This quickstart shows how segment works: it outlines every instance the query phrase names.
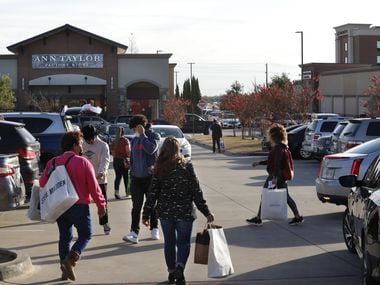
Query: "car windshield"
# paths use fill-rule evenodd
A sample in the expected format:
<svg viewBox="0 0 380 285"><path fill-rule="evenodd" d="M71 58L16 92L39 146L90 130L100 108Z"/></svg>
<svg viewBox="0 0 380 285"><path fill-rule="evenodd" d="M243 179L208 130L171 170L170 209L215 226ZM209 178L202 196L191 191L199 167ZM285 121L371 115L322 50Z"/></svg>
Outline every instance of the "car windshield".
<svg viewBox="0 0 380 285"><path fill-rule="evenodd" d="M308 127L304 125L303 125L301 126L300 126L288 132L288 134L295 134L305 129L306 128Z"/></svg>
<svg viewBox="0 0 380 285"><path fill-rule="evenodd" d="M182 132L179 128L158 128L154 127L153 129L154 131L159 133L161 137L175 136L173 137L177 138L183 138L184 136Z"/></svg>
<svg viewBox="0 0 380 285"><path fill-rule="evenodd" d="M367 154L372 153L379 150L380 148L380 137L379 139L375 139L359 145L350 149L345 152L347 153L352 153Z"/></svg>
<svg viewBox="0 0 380 285"><path fill-rule="evenodd" d="M307 128L307 131L310 132L315 131L317 124L318 121L316 120L315 119L312 123L311 122Z"/></svg>
<svg viewBox="0 0 380 285"><path fill-rule="evenodd" d="M133 131L127 126L110 126L109 128L108 135L112 136L116 136L117 132L120 127L123 127L124 129L125 136L126 135L132 135L133 133Z"/></svg>
<svg viewBox="0 0 380 285"><path fill-rule="evenodd" d="M334 137L335 136L339 136L340 134L346 126L348 124L346 123L341 123L337 125L333 132Z"/></svg>
<svg viewBox="0 0 380 285"><path fill-rule="evenodd" d="M360 123L361 122L351 121L344 129L340 136L342 137L345 136L354 136L356 132L359 129Z"/></svg>

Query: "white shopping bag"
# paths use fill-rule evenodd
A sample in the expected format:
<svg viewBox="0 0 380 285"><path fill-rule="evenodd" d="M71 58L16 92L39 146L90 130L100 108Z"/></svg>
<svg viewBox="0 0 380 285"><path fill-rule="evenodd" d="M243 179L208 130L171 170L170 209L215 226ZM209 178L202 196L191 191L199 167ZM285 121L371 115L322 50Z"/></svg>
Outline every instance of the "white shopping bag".
<svg viewBox="0 0 380 285"><path fill-rule="evenodd" d="M60 165L55 167L55 168L51 174L47 183L42 189L40 196L40 200L41 216L42 220L49 222L53 222L79 200L78 196L64 165Z"/></svg>
<svg viewBox="0 0 380 285"><path fill-rule="evenodd" d="M287 220L287 193L286 189L277 189L263 188L262 192L261 203L261 219L265 220Z"/></svg>
<svg viewBox="0 0 380 285"><path fill-rule="evenodd" d="M220 146L221 152L224 152L225 150L225 144L223 139L220 139Z"/></svg>
<svg viewBox="0 0 380 285"><path fill-rule="evenodd" d="M27 215L30 220L37 221L41 221L40 204L40 190L39 181L37 180L35 180L31 190L31 196L29 204L29 209L28 207Z"/></svg>
<svg viewBox="0 0 380 285"><path fill-rule="evenodd" d="M220 226L211 225L211 228L208 230L210 238L208 258L208 277L214 278L215 277L224 277L230 275L234 273L234 269L232 263L229 251L228 246L224 233L223 228Z"/></svg>

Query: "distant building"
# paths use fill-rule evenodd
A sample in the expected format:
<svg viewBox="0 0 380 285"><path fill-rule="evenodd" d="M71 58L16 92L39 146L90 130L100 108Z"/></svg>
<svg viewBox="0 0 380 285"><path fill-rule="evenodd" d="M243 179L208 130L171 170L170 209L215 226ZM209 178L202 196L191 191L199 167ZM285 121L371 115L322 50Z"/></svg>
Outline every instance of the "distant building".
<svg viewBox="0 0 380 285"><path fill-rule="evenodd" d="M309 111L318 112L332 112L350 116L357 116L362 115L366 111L363 105L365 98L363 94L370 84L369 79L374 75L380 76L380 35L380 27L372 26L368 24L346 24L341 26L335 27L336 35L335 49L336 59L336 63L307 63L303 65L303 77L304 85L309 86L315 90L319 89L322 99L320 102L314 101Z"/></svg>
<svg viewBox="0 0 380 285"><path fill-rule="evenodd" d="M161 53L147 54L127 54L127 46L67 24L57 28L17 43L7 47L13 54L9 55L0 55L0 74L6 73L10 75L17 100L17 109L22 110L27 110L30 96L38 94L54 100L57 109L64 105L79 106L84 103L90 103L102 107L107 117L122 114L126 114L131 111L131 104L136 103L142 110L146 110L146 115L153 119L161 117L165 101L174 94L174 70L175 64L170 64L169 59L172 54Z"/></svg>

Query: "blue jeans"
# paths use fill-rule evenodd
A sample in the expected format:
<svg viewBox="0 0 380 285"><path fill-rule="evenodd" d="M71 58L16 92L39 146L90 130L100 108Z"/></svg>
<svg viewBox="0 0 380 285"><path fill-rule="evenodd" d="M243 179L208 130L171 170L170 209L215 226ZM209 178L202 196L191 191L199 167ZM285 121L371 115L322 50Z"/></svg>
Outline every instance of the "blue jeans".
<svg viewBox="0 0 380 285"><path fill-rule="evenodd" d="M91 238L92 233L90 212L88 204L75 204L68 210L57 219L57 223L59 230L59 254L61 262L62 262L70 251L70 245L73 238L72 230L74 225L77 230L78 236L76 241L71 248L71 250L75 251L80 255L86 247L88 243Z"/></svg>
<svg viewBox="0 0 380 285"><path fill-rule="evenodd" d="M178 265L185 267L190 252L191 240L191 236L193 221L184 221L166 220L160 219L164 240L164 251L166 263L169 272L173 272Z"/></svg>

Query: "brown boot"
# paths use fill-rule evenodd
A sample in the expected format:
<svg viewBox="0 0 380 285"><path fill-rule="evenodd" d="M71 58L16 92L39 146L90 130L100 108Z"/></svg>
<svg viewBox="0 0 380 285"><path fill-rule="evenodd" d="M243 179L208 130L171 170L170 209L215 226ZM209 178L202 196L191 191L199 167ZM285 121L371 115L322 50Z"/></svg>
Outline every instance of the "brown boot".
<svg viewBox="0 0 380 285"><path fill-rule="evenodd" d="M68 279L68 275L64 264L61 263L60 268L62 272L61 279L63 281L69 280Z"/></svg>
<svg viewBox="0 0 380 285"><path fill-rule="evenodd" d="M80 255L76 252L72 250L71 250L64 260L63 263L63 265L66 271L67 275L67 277L71 280L75 281L76 277L74 272L73 267L75 267L76 263L79 259Z"/></svg>

